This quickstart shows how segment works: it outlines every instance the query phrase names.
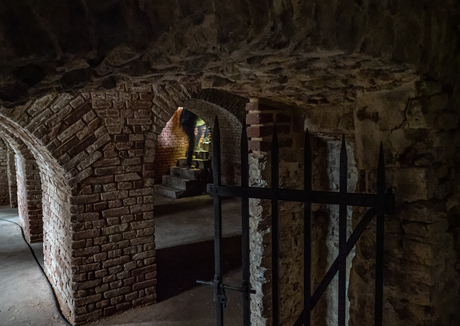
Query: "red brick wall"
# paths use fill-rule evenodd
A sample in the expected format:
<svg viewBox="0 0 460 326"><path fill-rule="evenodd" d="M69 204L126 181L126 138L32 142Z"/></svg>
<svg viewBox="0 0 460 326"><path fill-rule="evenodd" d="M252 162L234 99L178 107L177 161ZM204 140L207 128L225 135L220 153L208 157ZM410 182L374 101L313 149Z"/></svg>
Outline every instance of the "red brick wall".
<svg viewBox="0 0 460 326"><path fill-rule="evenodd" d="M185 156L188 145L188 138L180 126L180 122L179 120L182 109L178 109L167 123L158 138L156 147L154 168L155 174L155 183L161 183L161 179L162 175L168 175L170 166L175 166L179 158Z"/></svg>

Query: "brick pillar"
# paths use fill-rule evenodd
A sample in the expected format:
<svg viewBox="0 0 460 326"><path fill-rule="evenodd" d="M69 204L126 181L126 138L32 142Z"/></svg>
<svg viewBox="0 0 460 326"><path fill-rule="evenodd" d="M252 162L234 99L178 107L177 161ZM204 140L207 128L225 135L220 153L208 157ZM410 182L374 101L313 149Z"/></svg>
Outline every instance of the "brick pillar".
<svg viewBox="0 0 460 326"><path fill-rule="evenodd" d="M249 140L249 161L250 169L249 182L250 186L265 187L271 185L271 169L270 152L274 125L276 124L279 137L280 159L280 185L295 189L302 186L303 179L299 171L302 153L299 149L300 143L303 139L303 132L294 132L292 112L264 105L253 99L246 106L248 113L246 117L247 129ZM257 199L250 199L250 229L251 271L251 284L257 293L251 296L252 324L263 325L271 325L271 280L272 276L271 255L271 207L270 202ZM280 203L280 221L285 221L280 232L280 240L285 244L280 247L282 260L280 265L282 278L280 283L281 325L292 325L296 316L301 313L298 308L302 298L300 292L293 290L299 282L299 270L301 270L301 259L297 259L302 252L302 235L296 230L302 230L301 224L303 220L302 204Z"/></svg>
<svg viewBox="0 0 460 326"><path fill-rule="evenodd" d="M291 147L293 144L292 138L286 137L291 131L291 117L285 114L282 110L259 103L257 99L252 99L246 105L247 114L246 119L247 129L247 133L249 140L249 150L255 152L265 154L270 151L274 125L276 124L279 140L279 148Z"/></svg>
<svg viewBox="0 0 460 326"><path fill-rule="evenodd" d="M152 132L153 118L150 110L152 94L144 93L139 95L122 92L92 93L93 98L91 116L94 121L101 121L95 133L96 140L86 148L87 158L77 165L79 172L71 181L72 191L71 203L73 232L72 243L72 268L73 274L72 285L75 301L75 323L83 323L137 306L156 302L156 272L153 213L153 166L156 135Z"/></svg>

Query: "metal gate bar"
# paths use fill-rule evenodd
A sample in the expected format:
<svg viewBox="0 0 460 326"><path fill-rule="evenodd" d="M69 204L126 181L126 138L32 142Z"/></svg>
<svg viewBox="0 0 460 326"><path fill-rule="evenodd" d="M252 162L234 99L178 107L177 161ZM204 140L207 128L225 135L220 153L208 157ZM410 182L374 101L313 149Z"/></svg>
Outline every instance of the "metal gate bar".
<svg viewBox="0 0 460 326"><path fill-rule="evenodd" d="M271 207L272 213L272 228L271 232L272 238L272 312L273 326L278 326L280 318L279 313L279 240L279 203L277 197L272 197ZM276 191L279 187L279 150L276 126L274 128L271 150L271 175L272 189Z"/></svg>
<svg viewBox="0 0 460 326"><path fill-rule="evenodd" d="M250 230L249 221L249 197L242 197L242 279L243 281L242 286L243 290L242 294L243 298L243 326L250 326L250 254L250 239L249 228ZM241 139L241 185L246 188L249 187L249 177L248 148L248 140L246 130L246 126L244 123L243 127L243 131Z"/></svg>
<svg viewBox="0 0 460 326"><path fill-rule="evenodd" d="M381 143L380 147L377 178L377 194L379 201L377 208L376 235L376 267L375 290L375 309L374 307L375 323L376 326L382 326L383 318L383 267L384 263L383 259L384 255L384 225L385 203L385 171L383 150L383 146ZM394 197L393 199L393 205L394 203Z"/></svg>
<svg viewBox="0 0 460 326"><path fill-rule="evenodd" d="M343 203L339 205L339 257L338 261L339 267L339 275L338 314L338 322L339 326L345 326L346 312L346 261L347 257L346 250L347 224L347 205ZM339 189L340 193L346 195L347 191L347 183L348 161L345 140L343 136L340 157L340 182Z"/></svg>
<svg viewBox="0 0 460 326"><path fill-rule="evenodd" d="M221 199L219 196L215 196L213 201L214 209L214 215L215 219L214 228L215 246L214 244L215 267L214 285L215 287L215 300L216 325L223 325L223 310L226 304L222 286L223 282L222 275L222 210ZM213 169L213 179L215 184L221 186L221 156L220 133L219 123L217 117L216 118L213 133Z"/></svg>
<svg viewBox="0 0 460 326"><path fill-rule="evenodd" d="M310 322L312 306L311 287L311 236L311 202L305 202L304 205L304 280L309 280L308 282L304 282L304 309L305 313L303 316L303 320L304 324L310 326ZM304 187L305 193L311 193L312 189L312 153L308 129L305 135L304 164Z"/></svg>
<svg viewBox="0 0 460 326"><path fill-rule="evenodd" d="M207 191L214 196L215 232L215 276L213 282L199 282L215 285L216 326L223 326L223 309L226 304L225 289L240 291L243 296L243 326L250 326L250 293L256 293L250 288L249 235L249 198L268 199L272 202L272 314L273 325L280 325L279 296L279 200L304 202L304 309L294 325L310 326L311 312L337 273L339 273L338 316L338 326L344 326L346 321L346 259L373 218L377 214L375 301L375 326L382 326L383 295L384 213L391 213L394 208L394 197L390 190L385 194L385 172L382 144L380 149L377 178L377 194L357 194L347 193L347 157L345 139L342 139L340 158L340 185L339 192L330 192L312 191L312 153L308 131L305 136L304 163L304 190L279 189L279 161L278 138L276 127L274 127L271 155L272 169L271 168L272 188L249 187L248 145L246 129L243 125L241 140L241 186L221 186L221 160L220 131L217 116L213 132L213 170L214 184L208 184ZM311 203L339 205L339 254L313 294L311 293ZM243 279L241 287L225 285L222 278L221 242L222 238L222 222L221 197L242 197L242 273ZM370 207L350 236L347 240L347 206Z"/></svg>

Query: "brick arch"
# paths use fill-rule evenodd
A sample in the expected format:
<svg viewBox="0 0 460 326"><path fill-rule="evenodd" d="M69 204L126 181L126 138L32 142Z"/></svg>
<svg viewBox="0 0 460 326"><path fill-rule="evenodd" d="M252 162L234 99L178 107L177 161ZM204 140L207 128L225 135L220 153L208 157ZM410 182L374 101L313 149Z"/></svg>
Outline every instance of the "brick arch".
<svg viewBox="0 0 460 326"><path fill-rule="evenodd" d="M198 90L187 85L172 82L170 83L153 85L155 96L152 109L154 117L154 132L158 136L176 111L178 107L183 107L193 112L202 118L208 126L213 126L215 116L219 117L220 125L222 132L222 145L224 149L222 153L223 165L222 169L223 175L223 182L229 184L236 184L240 182L240 139L242 122L245 118L245 107L246 99L229 93L214 89ZM174 159L170 162L173 164Z"/></svg>
<svg viewBox="0 0 460 326"><path fill-rule="evenodd" d="M14 164L14 174L16 178L15 183L16 187L19 218L19 224L23 227L25 238L30 243L43 241L42 190L39 165L34 156L21 138L15 135L13 131L0 126L3 138L10 148L14 153L13 162L8 162ZM14 182L10 176L9 184ZM14 188L9 190L14 191Z"/></svg>
<svg viewBox="0 0 460 326"><path fill-rule="evenodd" d="M246 103L248 103L248 99L240 96L236 95L217 89L203 89L193 94L192 98L208 102L218 106L233 114L242 124L246 117Z"/></svg>

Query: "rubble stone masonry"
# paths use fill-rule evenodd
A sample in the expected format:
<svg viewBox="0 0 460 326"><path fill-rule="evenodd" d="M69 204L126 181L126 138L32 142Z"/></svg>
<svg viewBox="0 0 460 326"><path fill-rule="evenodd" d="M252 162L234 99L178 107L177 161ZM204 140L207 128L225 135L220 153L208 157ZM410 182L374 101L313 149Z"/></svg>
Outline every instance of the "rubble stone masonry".
<svg viewBox="0 0 460 326"><path fill-rule="evenodd" d="M377 161L380 142L384 145L387 179L387 186L392 188L396 195L397 206L395 214L386 216L384 290L384 324L399 325L453 325L460 320L457 309L459 303L458 258L460 252L458 213L458 113L453 109L458 107L459 99L443 91L437 82L413 80L393 89L363 93L355 105L322 104L320 109L315 105L300 111L304 118L290 118L287 110L282 111L253 101L247 105L248 113L247 120L250 139L250 185L264 187L270 184L270 156L271 130L275 121L280 135L280 185L295 189L301 187L303 178L301 149L303 144L296 131L308 128L313 136L312 141L314 162L313 187L317 189L337 191L333 169L338 153L337 141L345 133L348 145L349 166L349 186L355 186L358 193L375 193ZM303 300L300 292L303 285L302 274L302 212L302 206L280 202L281 242L281 324L291 324L302 311ZM270 206L268 202L252 199L250 203L251 215L251 283L257 292L252 297L253 325L271 325L271 313ZM375 227L372 223L358 243L355 257L349 258L349 325L373 325L375 246ZM313 207L313 261L312 282L314 290L329 267L337 249L332 246L338 233L334 229L334 213L332 208ZM315 309L312 317L318 325L335 325L337 316L336 297L333 290L323 297ZM349 230L358 223L364 211L354 208L349 214ZM304 121L303 128L296 127L296 120ZM283 115L289 123L290 129L283 124Z"/></svg>

